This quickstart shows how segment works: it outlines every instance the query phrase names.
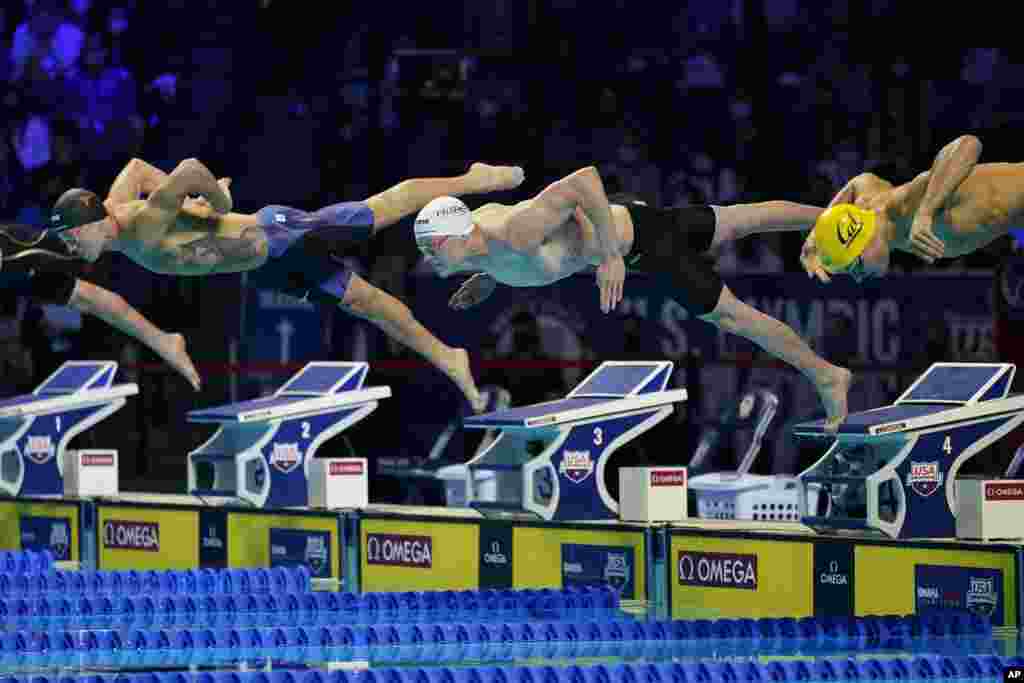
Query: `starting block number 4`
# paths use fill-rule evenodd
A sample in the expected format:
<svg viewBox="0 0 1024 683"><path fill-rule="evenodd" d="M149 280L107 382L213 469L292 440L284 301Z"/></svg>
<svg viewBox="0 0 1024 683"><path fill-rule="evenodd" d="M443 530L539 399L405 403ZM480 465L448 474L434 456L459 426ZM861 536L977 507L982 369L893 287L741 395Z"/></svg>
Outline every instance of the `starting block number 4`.
<svg viewBox="0 0 1024 683"><path fill-rule="evenodd" d="M951 440L948 435L944 437L942 448L943 452L949 455L952 451Z"/></svg>

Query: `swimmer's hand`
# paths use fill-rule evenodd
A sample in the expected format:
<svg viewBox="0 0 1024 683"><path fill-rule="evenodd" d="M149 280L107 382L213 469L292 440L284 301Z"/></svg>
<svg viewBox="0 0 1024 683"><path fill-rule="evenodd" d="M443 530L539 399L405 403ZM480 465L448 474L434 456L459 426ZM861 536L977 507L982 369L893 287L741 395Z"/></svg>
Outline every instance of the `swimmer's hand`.
<svg viewBox="0 0 1024 683"><path fill-rule="evenodd" d="M625 273L624 259L620 256L616 256L608 259L597 268L597 283L600 289L601 312L608 313L614 310L622 298Z"/></svg>
<svg viewBox="0 0 1024 683"><path fill-rule="evenodd" d="M813 232L808 235L802 248L800 259L803 266L809 277L816 277L823 283L829 283L831 279L828 273L821 264Z"/></svg>
<svg viewBox="0 0 1024 683"><path fill-rule="evenodd" d="M496 288L497 282L494 278L485 273L478 273L467 280L452 296L449 301L449 306L456 310L465 310L477 305L488 298Z"/></svg>
<svg viewBox="0 0 1024 683"><path fill-rule="evenodd" d="M230 190L230 186L233 180L229 177L225 177L217 180L218 184L224 192L228 200L228 209L224 213L230 213L233 208L233 199Z"/></svg>
<svg viewBox="0 0 1024 683"><path fill-rule="evenodd" d="M917 256L930 264L944 255L944 243L935 235L933 225L934 219L932 215L922 212L917 212L911 227L909 245L910 251Z"/></svg>
<svg viewBox="0 0 1024 683"><path fill-rule="evenodd" d="M473 193L484 193L514 189L522 183L525 177L523 169L517 166L494 166L477 162L472 164L465 177L466 182Z"/></svg>

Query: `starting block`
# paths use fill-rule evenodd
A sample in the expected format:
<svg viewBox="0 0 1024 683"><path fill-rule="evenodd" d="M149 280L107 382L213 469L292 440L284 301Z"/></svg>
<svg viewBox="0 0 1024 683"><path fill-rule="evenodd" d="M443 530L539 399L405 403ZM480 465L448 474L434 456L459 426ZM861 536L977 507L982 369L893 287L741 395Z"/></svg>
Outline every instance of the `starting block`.
<svg viewBox="0 0 1024 683"><path fill-rule="evenodd" d="M377 408L380 400L391 396L390 387L362 388L368 369L368 363L313 362L303 368L271 396L188 413L189 422L219 424L220 428L208 441L188 455L188 487L192 495L236 497L260 508L309 506L311 465L317 450L326 441L363 419ZM205 464L213 469L212 488L199 488L197 467ZM332 469L315 468L314 472L348 477L354 475L354 465L347 465ZM363 461L360 476L366 477L366 469ZM327 496L319 491L316 498L324 500Z"/></svg>
<svg viewBox="0 0 1024 683"><path fill-rule="evenodd" d="M488 448L467 463L466 500L469 506L485 511L489 509L527 511L547 520L601 520L617 518L619 508L604 484L604 470L611 454L671 415L675 403L687 400L686 389L665 390L673 369L673 362L610 362L602 363L563 399L471 417L464 421L465 428L498 430L498 435ZM492 502L480 502L474 494L478 472L494 472L498 497Z"/></svg>
<svg viewBox="0 0 1024 683"><path fill-rule="evenodd" d="M66 446L74 437L113 414L125 405L127 397L139 393L135 383L113 384L118 364L112 361L95 362L69 361L62 365L30 394L0 400L0 491L9 496L62 495L64 491L64 474Z"/></svg>
<svg viewBox="0 0 1024 683"><path fill-rule="evenodd" d="M824 431L822 420L794 426L794 437L835 438L835 442L817 462L800 475L802 493L811 483L822 486L822 500L815 510L807 504L808 495L801 495L802 522L819 530L854 529L875 531L894 538L953 538L956 534L956 476L965 462L1024 422L1024 395L1008 396L1016 366L1009 364L935 363L890 406L849 415L835 435Z"/></svg>

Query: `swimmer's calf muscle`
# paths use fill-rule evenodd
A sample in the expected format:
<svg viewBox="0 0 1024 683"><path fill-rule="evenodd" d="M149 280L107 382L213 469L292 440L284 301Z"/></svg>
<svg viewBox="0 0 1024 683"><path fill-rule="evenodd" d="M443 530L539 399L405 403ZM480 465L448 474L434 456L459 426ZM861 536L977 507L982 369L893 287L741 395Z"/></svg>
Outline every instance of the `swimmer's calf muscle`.
<svg viewBox="0 0 1024 683"><path fill-rule="evenodd" d="M405 180L390 188L367 199L366 203L372 211L374 216L373 234L396 223L402 219L419 211L435 198L446 196L458 196L474 192L466 174L454 177L414 178Z"/></svg>
<svg viewBox="0 0 1024 683"><path fill-rule="evenodd" d="M763 202L715 207L717 224L713 249L722 243L765 232L800 230L810 230L823 209L816 207L783 200L771 200Z"/></svg>
<svg viewBox="0 0 1024 683"><path fill-rule="evenodd" d="M367 199L366 203L374 214L373 233L419 211L434 199L445 196L458 196L472 194L480 194L511 189L519 185L523 179L522 169L516 167L494 166L478 162L472 164L468 172L455 177L412 178L401 182L387 190Z"/></svg>

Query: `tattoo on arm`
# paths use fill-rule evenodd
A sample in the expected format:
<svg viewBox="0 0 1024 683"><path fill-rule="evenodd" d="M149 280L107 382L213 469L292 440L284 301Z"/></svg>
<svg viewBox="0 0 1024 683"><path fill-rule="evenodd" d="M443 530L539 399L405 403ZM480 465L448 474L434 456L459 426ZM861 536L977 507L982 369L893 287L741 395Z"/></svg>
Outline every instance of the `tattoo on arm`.
<svg viewBox="0 0 1024 683"><path fill-rule="evenodd" d="M236 269L249 269L260 263L265 256L265 241L259 238L257 231L248 230L237 238L211 235L180 245L177 249L178 265L202 269L206 272L230 272Z"/></svg>

